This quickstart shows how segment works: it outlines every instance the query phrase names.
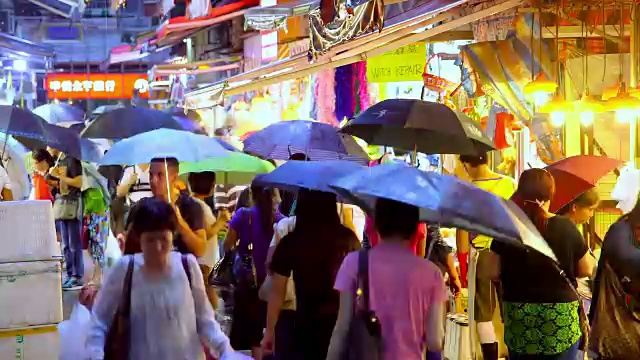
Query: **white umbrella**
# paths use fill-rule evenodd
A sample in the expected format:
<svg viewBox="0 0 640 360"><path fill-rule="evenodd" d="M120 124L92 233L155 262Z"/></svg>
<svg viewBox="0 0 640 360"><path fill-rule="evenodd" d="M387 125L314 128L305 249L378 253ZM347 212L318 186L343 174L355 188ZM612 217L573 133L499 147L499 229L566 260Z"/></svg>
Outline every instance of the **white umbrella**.
<svg viewBox="0 0 640 360"><path fill-rule="evenodd" d="M0 154L2 154L2 162L8 174L11 181L11 188L14 200L24 200L29 197L31 190L31 184L28 171L25 164L25 158L28 154L28 150L16 140L9 136L0 133Z"/></svg>

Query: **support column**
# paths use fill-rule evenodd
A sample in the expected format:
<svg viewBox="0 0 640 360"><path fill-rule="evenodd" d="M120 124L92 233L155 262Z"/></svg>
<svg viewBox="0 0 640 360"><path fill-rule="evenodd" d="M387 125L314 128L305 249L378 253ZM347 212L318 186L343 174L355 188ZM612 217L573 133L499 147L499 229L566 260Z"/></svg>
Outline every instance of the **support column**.
<svg viewBox="0 0 640 360"><path fill-rule="evenodd" d="M638 48L638 34L640 34L639 27L638 5L634 4L631 8L632 11L631 16L630 49L630 87L635 88L638 84L638 54L637 56ZM638 131L638 120L635 116L630 123L629 152L630 161L633 166L636 166Z"/></svg>

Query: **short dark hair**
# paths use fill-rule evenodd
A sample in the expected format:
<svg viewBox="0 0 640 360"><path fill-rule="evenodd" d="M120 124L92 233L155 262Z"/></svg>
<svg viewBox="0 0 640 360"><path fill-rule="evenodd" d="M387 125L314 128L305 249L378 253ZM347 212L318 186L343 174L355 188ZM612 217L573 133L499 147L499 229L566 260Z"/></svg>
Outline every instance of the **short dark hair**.
<svg viewBox="0 0 640 360"><path fill-rule="evenodd" d="M174 232L177 230L177 220L175 212L172 206L166 202L155 197L148 197L140 200L131 208L128 216L126 229L130 230L138 236L146 232L160 231L167 230Z"/></svg>
<svg viewBox="0 0 640 360"><path fill-rule="evenodd" d="M463 163L468 164L473 167L476 167L482 165L487 165L488 163L488 157L486 153L485 154L477 155L460 155L459 160Z"/></svg>
<svg viewBox="0 0 640 360"><path fill-rule="evenodd" d="M302 161L308 161L310 160L308 156L306 154L302 153L294 153L290 155L289 160Z"/></svg>
<svg viewBox="0 0 640 360"><path fill-rule="evenodd" d="M192 192L196 194L203 195L209 194L214 186L216 181L216 172L205 171L207 172L190 173L188 179L190 187Z"/></svg>
<svg viewBox="0 0 640 360"><path fill-rule="evenodd" d="M168 168L174 169L174 170L178 171L179 169L179 161L175 158L155 158L151 159L150 163L164 163L166 162Z"/></svg>
<svg viewBox="0 0 640 360"><path fill-rule="evenodd" d="M36 162L40 162L44 161L51 167L53 166L55 162L53 156L45 149L37 149L32 152L32 157Z"/></svg>
<svg viewBox="0 0 640 360"><path fill-rule="evenodd" d="M416 231L419 224L419 209L415 206L384 198L378 198L376 202L374 218L375 226L378 232L382 238L393 236L399 236L405 239L409 239Z"/></svg>
<svg viewBox="0 0 640 360"><path fill-rule="evenodd" d="M569 213L574 205L583 208L587 208L596 205L600 200L599 194L595 188L586 191L581 194L565 205L557 211L557 214L562 215Z"/></svg>

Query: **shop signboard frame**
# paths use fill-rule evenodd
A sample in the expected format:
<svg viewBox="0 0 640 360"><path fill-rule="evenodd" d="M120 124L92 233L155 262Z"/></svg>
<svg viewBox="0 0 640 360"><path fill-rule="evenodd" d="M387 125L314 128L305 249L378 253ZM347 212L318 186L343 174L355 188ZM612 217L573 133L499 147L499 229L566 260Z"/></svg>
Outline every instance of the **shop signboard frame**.
<svg viewBox="0 0 640 360"><path fill-rule="evenodd" d="M137 97L145 99L149 97L149 83L147 74L139 74L81 73L54 73L47 75L45 82L45 87L49 99L85 100L90 99L131 99L137 92Z"/></svg>
<svg viewBox="0 0 640 360"><path fill-rule="evenodd" d="M392 51L367 59L367 78L368 82L381 83L416 81L422 81L422 76L427 58L426 42L418 42L416 43L407 45Z"/></svg>

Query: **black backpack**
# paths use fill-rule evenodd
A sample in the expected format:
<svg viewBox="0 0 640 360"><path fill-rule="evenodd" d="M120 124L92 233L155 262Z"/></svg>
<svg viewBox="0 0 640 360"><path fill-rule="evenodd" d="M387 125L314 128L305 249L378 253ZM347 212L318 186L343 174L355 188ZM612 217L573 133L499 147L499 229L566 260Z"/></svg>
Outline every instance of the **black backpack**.
<svg viewBox="0 0 640 360"><path fill-rule="evenodd" d="M355 308L353 317L349 326L348 341L348 345L342 357L342 360L383 360L381 324L374 312L370 309L369 298L369 275L368 271L369 265L368 249L359 250L358 259L357 290L355 295Z"/></svg>

